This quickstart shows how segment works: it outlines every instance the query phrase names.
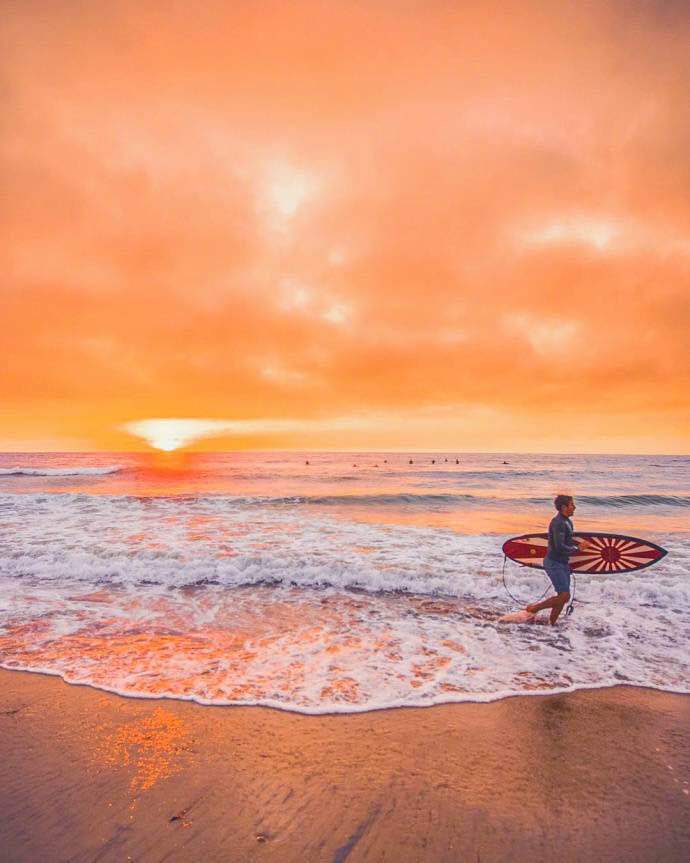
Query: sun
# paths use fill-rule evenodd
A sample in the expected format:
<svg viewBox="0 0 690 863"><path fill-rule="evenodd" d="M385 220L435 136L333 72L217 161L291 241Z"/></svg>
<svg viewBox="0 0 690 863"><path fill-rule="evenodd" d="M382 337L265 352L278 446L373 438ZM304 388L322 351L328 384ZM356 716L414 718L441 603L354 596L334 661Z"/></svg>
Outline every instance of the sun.
<svg viewBox="0 0 690 863"><path fill-rule="evenodd" d="M126 423L122 428L129 433L144 439L154 448L161 451L172 452L198 439L220 435L228 430L228 421L205 419L154 418Z"/></svg>

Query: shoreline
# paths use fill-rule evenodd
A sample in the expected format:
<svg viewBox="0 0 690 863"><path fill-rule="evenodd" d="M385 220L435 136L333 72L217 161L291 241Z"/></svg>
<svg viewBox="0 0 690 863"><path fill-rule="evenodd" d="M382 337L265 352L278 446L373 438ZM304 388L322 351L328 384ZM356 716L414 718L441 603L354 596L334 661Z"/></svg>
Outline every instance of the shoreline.
<svg viewBox="0 0 690 863"><path fill-rule="evenodd" d="M204 705L178 699L123 697L45 673L0 669L0 845L13 863L46 859L78 863L118 861L300 861L393 861L562 861L681 861L690 855L690 696L626 685L533 697L514 695L495 701L384 709L360 713L308 715L269 707Z"/></svg>
<svg viewBox="0 0 690 863"><path fill-rule="evenodd" d="M339 717L405 710L424 710L454 705L476 705L491 704L512 699L569 695L581 692L612 690L620 688L685 696L690 696L690 689L686 690L623 682L595 684L589 686L577 685L570 688L536 689L527 691L502 693L485 698L469 698L458 700L449 698L424 704L399 704L369 707L345 708L338 710L313 711L277 704L250 702L199 701L196 697L173 694L132 693L104 687L93 683L70 680L57 671L41 670L8 667L0 664L0 675L8 672L56 679L70 687L82 687L96 692L134 701L179 702L195 705L202 708L226 708L258 709L309 717Z"/></svg>

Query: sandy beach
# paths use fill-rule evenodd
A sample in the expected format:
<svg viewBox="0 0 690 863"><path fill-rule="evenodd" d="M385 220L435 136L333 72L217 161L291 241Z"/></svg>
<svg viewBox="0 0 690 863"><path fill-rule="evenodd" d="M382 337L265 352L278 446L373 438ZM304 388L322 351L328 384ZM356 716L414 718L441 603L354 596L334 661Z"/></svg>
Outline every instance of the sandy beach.
<svg viewBox="0 0 690 863"><path fill-rule="evenodd" d="M4 861L102 861L330 861L550 861L682 861L690 855L690 697L623 686L551 696L511 698L489 704L464 704L317 717L260 708L204 707L189 702L124 698L42 675L4 671L0 673L0 845Z"/></svg>

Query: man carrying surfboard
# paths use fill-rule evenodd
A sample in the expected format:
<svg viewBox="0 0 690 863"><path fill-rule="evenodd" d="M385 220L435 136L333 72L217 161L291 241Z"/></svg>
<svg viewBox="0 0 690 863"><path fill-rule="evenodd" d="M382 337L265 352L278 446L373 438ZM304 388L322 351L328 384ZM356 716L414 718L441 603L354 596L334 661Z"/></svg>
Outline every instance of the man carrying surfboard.
<svg viewBox="0 0 690 863"><path fill-rule="evenodd" d="M570 581L571 571L569 563L570 555L585 549L585 542L578 546L573 539L573 526L571 518L576 508L573 497L561 494L555 497L554 504L558 514L550 521L548 532L548 547L544 562L544 568L554 587L557 594L543 601L526 606L526 611L533 615L546 608L551 608L550 625L555 624L563 608L570 599Z"/></svg>
<svg viewBox="0 0 690 863"><path fill-rule="evenodd" d="M507 614L498 619L500 623L536 623L535 614L542 609L551 608L550 623L554 624L570 597L571 572L593 575L612 575L644 569L660 561L668 552L652 542L625 535L599 532L579 533L575 542L571 517L575 510L575 504L571 496L559 495L553 500L558 513L550 523L548 533L526 534L506 540L502 547L505 557L525 567L546 570L557 594L549 599L528 605L520 611ZM506 587L504 566L504 586L510 598L517 600Z"/></svg>

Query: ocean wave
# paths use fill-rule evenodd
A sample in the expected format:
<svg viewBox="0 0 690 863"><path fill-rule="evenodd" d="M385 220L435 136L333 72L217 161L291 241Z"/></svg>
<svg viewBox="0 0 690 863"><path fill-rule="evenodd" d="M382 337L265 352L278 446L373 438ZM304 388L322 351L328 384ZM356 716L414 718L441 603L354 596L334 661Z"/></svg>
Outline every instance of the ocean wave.
<svg viewBox="0 0 690 863"><path fill-rule="evenodd" d="M534 505L543 505L551 502L549 497L523 496L478 495L467 493L450 493L424 493L420 494L406 493L389 494L308 496L302 497L270 499L270 503L301 503L315 505L383 506L427 506L471 504L509 504L512 508L523 503ZM690 507L690 496L678 495L644 494L624 494L606 496L584 495L575 495L579 503L597 506L625 507L644 506L659 506Z"/></svg>
<svg viewBox="0 0 690 863"><path fill-rule="evenodd" d="M123 469L119 466L89 467L67 467L57 468L31 467L15 466L17 467L0 468L0 477L5 476L33 476L40 477L63 476L91 476L106 475L116 473Z"/></svg>
<svg viewBox="0 0 690 863"><path fill-rule="evenodd" d="M450 510L465 507L509 508L513 510L528 507L551 507L552 496L548 493L541 496L474 494L467 492L412 492L352 494L294 495L230 495L225 492L208 491L203 493L143 494L90 495L82 492L47 492L22 496L28 502L57 506L100 502L99 506L109 504L119 507L130 504L140 506L172 505L207 506L213 509L324 507L381 510L409 509ZM665 507L670 508L690 508L690 495L648 494L597 495L575 494L576 503L587 506L617 509ZM84 474L88 469L37 473L29 473L28 469L0 470L0 477L21 474L44 476L67 476ZM16 495L0 493L0 507L11 508L15 505ZM96 475L116 472L122 468L94 468L87 471Z"/></svg>
<svg viewBox="0 0 690 863"><path fill-rule="evenodd" d="M481 497L470 494L444 493L426 493L422 494L406 493L379 494L320 495L271 498L266 501L272 503L287 503L330 506L361 506L366 507L391 506L402 505L406 506L449 505L483 499Z"/></svg>
<svg viewBox="0 0 690 863"><path fill-rule="evenodd" d="M503 581L521 604L538 598L549 585L544 572L503 562L502 537L346 519L326 504L308 509L300 502L323 502L323 497L258 499L221 496L153 497L7 493L0 495L0 666L59 674L65 679L139 697L189 698L213 704L262 704L309 713L362 711L383 707L425 705L457 700L484 701L516 693L556 692L624 682L677 690L687 687L688 660L684 637L688 628L690 548L683 534L654 536L670 553L655 567L623 575L576 577L576 612L557 627L505 627L497 619L513 607ZM457 500L458 495L384 495L396 507L402 498L429 506L428 500ZM381 495L352 496L347 501L373 500L381 507ZM468 507L487 500L463 494ZM344 495L326 498L340 504Z"/></svg>
<svg viewBox="0 0 690 863"><path fill-rule="evenodd" d="M327 508L307 510L299 506L230 506L225 499L106 498L90 495L1 495L0 510L7 530L0 542L0 574L22 581L35 579L41 582L140 585L155 582L167 590L215 584L225 587L276 584L300 587L332 587L367 591L406 591L437 595L487 595L487 572L496 574L502 563L501 544L504 536L462 534L432 527L369 523L333 517ZM653 568L653 574L686 572L687 555L674 537L653 535L669 552L669 557ZM540 571L520 570L520 580L543 591L544 575ZM491 581L492 588L502 592L502 583ZM673 603L681 601L676 591Z"/></svg>
<svg viewBox="0 0 690 863"><path fill-rule="evenodd" d="M620 495L594 496L590 495L577 495L577 501L583 504L598 506L625 507L630 506L659 506L690 507L690 495L635 494L622 494Z"/></svg>
<svg viewBox="0 0 690 863"><path fill-rule="evenodd" d="M378 474L385 477L406 478L415 477L430 480L444 480L451 479L460 482L464 480L509 479L522 478L541 479L560 476L564 473L564 469L536 469L532 470L518 469L509 470L503 469L467 470L459 466L454 469L439 469L431 466L427 469L405 471L404 467L398 470L387 470ZM368 464L362 467L370 467Z"/></svg>
<svg viewBox="0 0 690 863"><path fill-rule="evenodd" d="M537 496L475 494L462 492L424 492L420 493L400 492L394 493L304 495L280 496L230 496L223 494L206 496L208 500L222 501L241 506L276 506L357 507L369 509L401 508L451 508L465 505L478 506L508 506L515 509L523 505L536 506L551 506L551 495ZM651 494L594 495L575 495L578 503L594 506L608 506L613 508L666 506L671 507L690 507L690 496ZM195 496L187 496L190 501Z"/></svg>
<svg viewBox="0 0 690 863"><path fill-rule="evenodd" d="M505 496L447 492L449 493L423 493L419 494L407 493L387 494L303 496L264 499L266 503L286 503L331 506L361 506L365 507L416 506L453 506L465 504L505 504L515 508L522 504L537 505L549 504L552 499L548 496ZM690 496L680 495L645 494L623 494L619 495L576 495L577 501L582 504L597 506L608 506L617 508L642 506L647 507L657 506L690 507Z"/></svg>
<svg viewBox="0 0 690 863"><path fill-rule="evenodd" d="M420 706L457 701L489 701L515 694L544 694L625 683L687 693L688 661L681 634L687 629L687 612L669 620L668 604L650 602L649 587L642 578L632 585L618 581L618 586L590 583L587 588L588 603L557 626L503 626L498 619L508 606L505 597L493 598L491 588L478 600L432 599L417 595L370 595L332 590L297 590L281 587L227 589L212 585L192 593L151 588L109 589L106 585L88 594L72 586L46 591L21 584L8 585L5 600L13 603L0 646L0 667L61 675L65 680L137 697L190 699L206 704L259 704L305 713L357 712L389 707ZM3 581L0 577L0 598L3 602Z"/></svg>

